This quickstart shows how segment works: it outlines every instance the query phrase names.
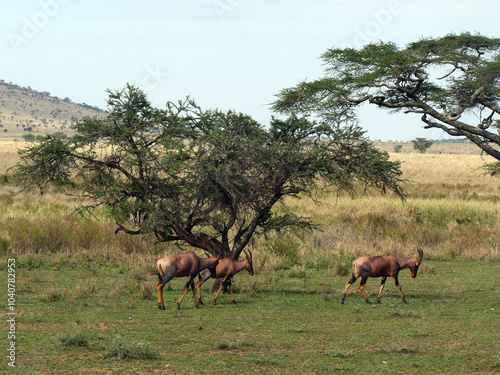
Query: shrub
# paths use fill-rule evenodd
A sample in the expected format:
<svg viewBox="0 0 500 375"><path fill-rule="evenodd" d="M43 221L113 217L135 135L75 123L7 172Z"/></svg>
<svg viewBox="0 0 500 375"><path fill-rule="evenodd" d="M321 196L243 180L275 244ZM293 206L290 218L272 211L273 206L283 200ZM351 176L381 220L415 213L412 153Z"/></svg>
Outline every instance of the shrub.
<svg viewBox="0 0 500 375"><path fill-rule="evenodd" d="M243 348L247 347L251 345L245 342L239 341L226 342L224 341L225 342L220 342L216 344L217 349L224 350L230 350L228 351L235 350L233 351L245 349Z"/></svg>
<svg viewBox="0 0 500 375"><path fill-rule="evenodd" d="M348 358L352 356L352 352L346 352L339 350L332 350L328 352L328 356L336 358Z"/></svg>
<svg viewBox="0 0 500 375"><path fill-rule="evenodd" d="M8 253L9 251L9 241L0 237L0 255L3 255Z"/></svg>
<svg viewBox="0 0 500 375"><path fill-rule="evenodd" d="M287 269L297 264L299 260L299 249L300 243L298 239L293 235L288 233L283 234L278 233L275 237L270 239L265 243L265 247L272 253L282 257L287 260L283 263L283 268Z"/></svg>
<svg viewBox="0 0 500 375"><path fill-rule="evenodd" d="M48 302L58 302L64 299L65 295L65 292L58 289L56 289L52 288L54 289L49 289L45 295L43 297L44 300Z"/></svg>
<svg viewBox="0 0 500 375"><path fill-rule="evenodd" d="M60 337L59 339L62 346L67 347L71 346L82 347L87 347L88 345L88 339L82 333L78 332L77 333L71 332L73 333L65 334L66 335Z"/></svg>
<svg viewBox="0 0 500 375"><path fill-rule="evenodd" d="M153 287L148 283L142 283L140 287L141 297L141 299L146 300L153 300L154 298Z"/></svg>
<svg viewBox="0 0 500 375"><path fill-rule="evenodd" d="M12 179L11 178L9 175L5 174L0 174L0 185L6 184L10 183Z"/></svg>
<svg viewBox="0 0 500 375"><path fill-rule="evenodd" d="M119 360L128 359L154 359L159 357L159 353L149 342L135 344L126 341L118 335L111 343L106 349L106 357L115 358Z"/></svg>

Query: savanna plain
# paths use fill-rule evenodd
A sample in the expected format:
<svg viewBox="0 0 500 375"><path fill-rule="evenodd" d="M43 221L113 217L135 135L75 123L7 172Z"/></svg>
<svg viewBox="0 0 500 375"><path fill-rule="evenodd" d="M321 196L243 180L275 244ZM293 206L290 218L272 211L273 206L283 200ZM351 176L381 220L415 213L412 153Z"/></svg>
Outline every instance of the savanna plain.
<svg viewBox="0 0 500 375"><path fill-rule="evenodd" d="M173 279L165 289L166 312L157 309L155 264L158 258L189 249L156 242L154 238L114 234L115 225L104 210L98 211L95 218L83 218L73 212L79 200L54 191L46 193L22 192L13 185L7 169L17 161L16 149L24 143L0 141L0 285L3 292L0 315L0 372L26 374L253 374L494 374L500 372L500 297L498 289L500 270L500 178L486 174L479 167L491 159L475 154L431 154L391 153L391 159L402 161L407 199L403 201L391 195L372 194L349 197L321 188L313 196L287 200L288 206L277 206L313 219L319 229L309 233L273 233L252 242L255 276L244 271L234 277L236 305L224 293L213 306L210 280L201 288L205 304L195 310L190 292L178 311L175 304L183 291L185 279ZM404 304L392 280L388 279L380 304L366 304L358 289L359 281L351 287L343 306L339 300L350 275L352 260L361 255L379 255L389 252L402 257L417 256L417 245L424 250L424 259L416 279L412 279L408 270L401 271L399 279L408 304ZM15 273L15 339L10 338L8 280ZM369 279L364 290L375 303L381 279ZM15 345L15 367L9 366L8 350L12 340Z"/></svg>

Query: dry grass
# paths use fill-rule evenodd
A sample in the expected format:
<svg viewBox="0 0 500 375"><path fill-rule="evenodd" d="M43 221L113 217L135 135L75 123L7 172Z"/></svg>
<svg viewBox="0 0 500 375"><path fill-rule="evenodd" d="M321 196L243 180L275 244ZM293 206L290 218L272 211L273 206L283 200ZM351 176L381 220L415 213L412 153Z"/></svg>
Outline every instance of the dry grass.
<svg viewBox="0 0 500 375"><path fill-rule="evenodd" d="M499 213L496 205L480 201L462 201L443 199L434 201L418 199L412 199L405 203L383 198L361 198L354 200L342 197L326 212L326 206L321 208L322 212L315 211L314 216L321 225L322 231L315 231L304 248L303 255L304 259L310 259L311 249L320 252L323 259L329 254L332 259L346 255L359 256L369 254L375 255L390 252L402 256L415 256L417 245L425 249L427 258L442 259L454 258L496 260L500 260L499 241ZM300 211L300 207L294 206Z"/></svg>
<svg viewBox="0 0 500 375"><path fill-rule="evenodd" d="M350 260L359 255L391 252L401 256L415 256L417 246L423 246L427 259L448 259L452 258L494 260L500 260L500 230L498 206L500 191L497 177L486 175L479 169L484 162L490 160L479 155L419 154L391 154L392 159L401 161L405 179L412 181L405 189L408 198L405 203L393 196L339 197L329 189L319 191L316 198L322 203L317 204L309 198L291 199L287 202L297 214L312 218L321 230L299 237L283 233L257 239L254 250L256 272L266 272L281 268L288 268L295 273L305 267L329 268L333 274L341 275L350 272ZM47 263L57 267L71 266L72 262L78 262L96 258L119 265L134 263L138 274L150 273L149 267L159 256L181 251L177 246L166 244L157 244L154 239L135 236L114 235L115 224L102 212L98 214L99 220L88 220L71 214L73 208L80 203L77 199L57 194L17 194L18 190L9 184L2 184L0 190L0 255L14 254L20 262L32 267ZM0 175L17 160L16 149L24 144L20 142L0 142Z"/></svg>
<svg viewBox="0 0 500 375"><path fill-rule="evenodd" d="M481 168L485 163L495 161L492 157L483 157L479 155L423 154L390 154L392 160L401 161L404 178L411 181L411 186L406 189L406 193L411 197L428 198L441 198L466 199L473 196L477 199L485 199L498 200L500 196L499 181L497 176L486 175Z"/></svg>
<svg viewBox="0 0 500 375"><path fill-rule="evenodd" d="M316 231L299 245L297 251L293 250L293 257L297 257L308 266L331 267L335 274L343 274L350 265L350 260L355 257L368 254L374 255L389 252L402 256L416 256L416 246L424 247L428 259L448 259L452 258L494 260L500 260L500 234L499 213L497 203L500 199L499 178L485 174L480 168L484 163L494 160L479 155L421 154L391 154L391 159L402 161L403 177L412 183L404 189L408 197L405 203L392 196L338 197L333 191L321 190L316 197L322 204L318 205L309 198L289 199L287 203L292 206L293 212L306 217L312 217L321 230ZM289 265L289 256L273 257L268 253L267 257L272 258L276 266ZM294 249L298 246L289 238L282 236L283 247Z"/></svg>
<svg viewBox="0 0 500 375"><path fill-rule="evenodd" d="M7 169L15 165L19 158L17 154L17 149L24 148L27 144L26 142L6 141L0 141L0 174L4 174L7 173Z"/></svg>

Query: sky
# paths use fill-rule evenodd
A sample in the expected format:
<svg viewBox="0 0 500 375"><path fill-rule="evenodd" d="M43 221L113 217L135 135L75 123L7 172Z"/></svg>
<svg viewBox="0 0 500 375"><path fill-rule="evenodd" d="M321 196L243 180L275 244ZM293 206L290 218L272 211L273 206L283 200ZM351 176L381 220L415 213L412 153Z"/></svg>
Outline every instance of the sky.
<svg viewBox="0 0 500 375"><path fill-rule="evenodd" d="M5 0L0 7L0 79L74 101L106 109L107 90L121 90L129 83L141 87L156 107L163 108L168 101L177 101L189 96L205 109L216 108L246 113L266 126L273 114L270 105L282 89L292 87L304 80L312 80L325 75L320 55L330 48L361 47L371 42L394 42L401 47L425 37L440 37L450 33L477 32L489 37L499 37L500 8L496 0L309 0L140 0L101 1L91 0ZM446 138L446 134L437 129L425 130L418 115L391 114L375 107L364 106L359 111L360 124L372 140L408 141L417 137L432 139Z"/></svg>

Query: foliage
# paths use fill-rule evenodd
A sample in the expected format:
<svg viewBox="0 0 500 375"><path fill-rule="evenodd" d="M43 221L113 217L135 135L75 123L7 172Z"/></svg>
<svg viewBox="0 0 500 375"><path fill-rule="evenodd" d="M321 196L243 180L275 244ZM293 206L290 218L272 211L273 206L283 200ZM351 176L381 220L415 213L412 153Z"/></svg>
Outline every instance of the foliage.
<svg viewBox="0 0 500 375"><path fill-rule="evenodd" d="M53 132L55 133L50 134L50 136L56 139L60 139L63 140L69 137L68 136L66 133L59 131L57 132ZM43 140L43 137L42 139L39 140Z"/></svg>
<svg viewBox="0 0 500 375"><path fill-rule="evenodd" d="M414 149L421 153L425 153L427 149L431 146L432 146L433 142L424 138L417 138L414 140L412 140Z"/></svg>
<svg viewBox="0 0 500 375"><path fill-rule="evenodd" d="M31 134L25 134L24 136L23 134L23 139L28 142L32 142L35 141L36 137L35 135Z"/></svg>
<svg viewBox="0 0 500 375"><path fill-rule="evenodd" d="M452 34L439 38L428 38L409 44L404 48L398 48L393 42L369 44L360 49L347 48L343 49L331 48L322 55L326 68L325 77L312 82L303 82L293 88L282 90L273 108L281 112L298 111L308 113L314 112L323 117L354 118L356 107L366 102L393 112L417 113L428 128L438 128L453 136L466 137L487 153L500 160L500 136L497 130L498 119L493 119L500 114L500 56L498 52L500 45L500 38L490 38L477 34L463 33L458 35ZM467 113L474 113L479 120L479 124L471 124L462 116Z"/></svg>
<svg viewBox="0 0 500 375"><path fill-rule="evenodd" d="M399 144L397 145L395 145L393 149L393 152L396 153L400 153L402 149L403 145Z"/></svg>
<svg viewBox="0 0 500 375"><path fill-rule="evenodd" d="M72 346L79 347L86 347L90 344L86 336L80 332L72 332L66 334L59 337L60 342L63 347L68 347Z"/></svg>
<svg viewBox="0 0 500 375"><path fill-rule="evenodd" d="M54 183L83 198L91 204L80 208L80 212L90 212L100 206L106 206L118 226L117 230L130 234L154 234L159 241L174 241L203 249L215 255L237 258L256 232L291 227L312 228L311 221L286 211L277 214L272 208L278 203L284 203L284 197L313 192L318 184L332 185L343 191L354 192L359 185L365 190L392 191L402 197L400 163L390 161L387 153L380 152L365 139L360 128L353 125L341 126L334 122L323 121L318 123L292 115L286 119L273 118L268 130L247 115L232 111L202 110L190 99L176 103L169 102L164 110L153 107L141 90L129 84L123 91L109 91L109 114L106 119L88 118L75 125L76 135L68 140L49 135L45 140L20 152L20 161L14 169L16 177L24 186L45 188Z"/></svg>
<svg viewBox="0 0 500 375"><path fill-rule="evenodd" d="M10 244L8 240L1 237L0 238L0 255L3 255L8 253Z"/></svg>
<svg viewBox="0 0 500 375"><path fill-rule="evenodd" d="M149 343L141 343L137 344L131 343L119 336L117 336L106 349L106 357L115 358L119 360L128 359L153 359L158 358L159 352Z"/></svg>

